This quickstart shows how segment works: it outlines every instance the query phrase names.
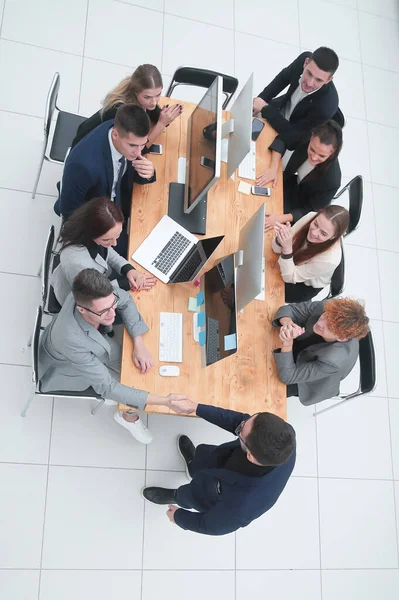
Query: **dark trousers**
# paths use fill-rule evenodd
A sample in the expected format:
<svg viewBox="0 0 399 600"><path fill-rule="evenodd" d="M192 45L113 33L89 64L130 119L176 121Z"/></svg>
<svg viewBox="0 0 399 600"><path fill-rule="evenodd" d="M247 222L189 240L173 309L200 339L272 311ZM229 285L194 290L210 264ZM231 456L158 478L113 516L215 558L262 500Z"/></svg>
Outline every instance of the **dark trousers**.
<svg viewBox="0 0 399 600"><path fill-rule="evenodd" d="M285 301L288 303L297 303L304 302L310 300L318 294L323 288L315 288L308 286L303 283L291 284L285 283Z"/></svg>

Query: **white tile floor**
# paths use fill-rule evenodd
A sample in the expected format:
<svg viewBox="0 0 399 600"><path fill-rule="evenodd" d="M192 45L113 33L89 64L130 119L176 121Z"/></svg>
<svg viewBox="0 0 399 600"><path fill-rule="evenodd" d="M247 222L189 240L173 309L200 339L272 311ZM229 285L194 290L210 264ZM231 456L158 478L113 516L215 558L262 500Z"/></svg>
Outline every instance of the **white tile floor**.
<svg viewBox="0 0 399 600"><path fill-rule="evenodd" d="M398 303L399 241L395 225L398 198L397 167L399 67L398 0L219 0L198 2L183 0L0 0L0 78L3 84L0 102L0 200L3 214L0 253L1 312L3 319L0 359L0 589L4 600L87 600L152 600L277 598L316 600L396 600L399 596L398 541L399 494L399 446ZM134 443L113 421L109 407L91 418L88 403L37 400L24 420L19 415L30 386L29 353L24 351L41 287L36 275L48 226L57 220L51 209L61 168L46 163L35 202L30 197L40 153L45 96L54 71L61 71L60 107L90 115L110 88L143 61L160 65L167 84L177 65L187 63L235 72L242 82L254 70L257 92L302 49L331 44L343 59L336 80L346 121L342 159L344 182L360 172L365 178L365 207L360 230L347 239L348 292L364 298L371 317L378 357L378 386L374 393L314 419L312 410L290 398L287 413L298 434L298 462L284 495L270 512L238 534L215 538L186 533L168 522L163 508L144 504L139 492L144 482L177 485L185 480L173 440L178 432L187 432L195 441L222 442L227 436L201 421L176 417L150 416L148 420L155 439L149 448ZM348 391L356 385L355 371L342 386ZM191 98L186 89L180 97Z"/></svg>

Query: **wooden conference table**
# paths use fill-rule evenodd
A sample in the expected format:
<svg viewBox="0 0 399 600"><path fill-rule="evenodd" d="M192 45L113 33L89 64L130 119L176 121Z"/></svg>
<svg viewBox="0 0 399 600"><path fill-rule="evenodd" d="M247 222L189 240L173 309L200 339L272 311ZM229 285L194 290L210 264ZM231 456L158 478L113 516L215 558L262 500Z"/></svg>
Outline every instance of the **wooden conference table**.
<svg viewBox="0 0 399 600"><path fill-rule="evenodd" d="M159 281L151 290L135 293L134 298L139 311L150 329L144 336L145 343L154 358L154 366L148 374L141 375L132 360L133 342L125 330L123 338L121 383L164 396L172 392L186 394L193 400L251 414L261 411L269 411L286 418L286 386L279 381L272 352L279 344L278 332L272 328L271 321L276 311L284 302L284 288L277 259L271 248L273 233L269 232L265 236L266 288L264 301L254 300L237 317L238 351L231 356L204 368L201 365L201 348L193 337L193 313L188 311L188 298L196 296L200 289L192 283L167 285ZM169 183L177 180L178 157L186 155L186 143L187 121L196 105L183 101L184 109L182 116L172 123L157 140L163 147L163 154L149 156L156 169L156 182L149 185L134 185L130 225L128 258L134 252L168 210ZM238 192L239 179L237 170L234 179L227 179L227 165L222 163L220 179L208 194L206 237L225 235L224 239L203 270L208 270L223 257L238 250L239 231L265 200L261 196L247 195ZM159 315L161 311L183 313L183 362L179 363L180 377L162 377L159 373L158 349L159 333ZM271 154L268 147L276 135L274 130L266 123L257 141L257 175L269 165ZM282 172L280 170L279 183L265 203L267 212L281 213L283 208ZM165 406L147 406L146 412L176 414ZM160 105L170 102L170 98L164 98ZM224 111L223 116L228 119L229 113ZM140 265L135 264L136 268L143 270Z"/></svg>

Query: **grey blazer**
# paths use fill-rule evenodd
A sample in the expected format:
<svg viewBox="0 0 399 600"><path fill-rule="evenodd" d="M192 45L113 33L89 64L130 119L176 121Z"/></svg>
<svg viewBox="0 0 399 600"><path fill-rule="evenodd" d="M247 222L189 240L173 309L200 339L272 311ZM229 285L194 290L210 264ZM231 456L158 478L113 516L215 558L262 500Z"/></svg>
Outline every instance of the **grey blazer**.
<svg viewBox="0 0 399 600"><path fill-rule="evenodd" d="M140 409L144 409L148 392L128 387L119 383L121 352L120 346L114 339L103 335L85 320L76 308L72 292L66 299L60 312L46 328L40 340L38 363L38 373L42 391L46 392L58 390L67 391L83 391L91 386L100 396ZM145 333L148 329L129 293L117 288L120 299L118 303L118 311L129 334L133 338Z"/></svg>
<svg viewBox="0 0 399 600"><path fill-rule="evenodd" d="M328 342L312 345L300 352L295 363L292 352L281 353L279 349L274 351L274 355L280 380L286 384L297 384L300 402L305 405L310 405L335 396L339 395L340 382L350 373L356 362L359 352L359 343L357 339L352 339L346 342ZM280 326L279 319L283 317L290 317L298 325L305 328L305 333L297 339L305 339L313 334L313 326L324 311L324 301L307 302L283 306L277 311L273 323L275 327Z"/></svg>
<svg viewBox="0 0 399 600"><path fill-rule="evenodd" d="M71 291L74 278L83 270L87 268L93 268L108 277L111 273L113 269L120 274L121 268L130 263L116 252L112 247L108 248L107 261L98 254L93 260L86 246L70 246L60 251L60 263L51 276L50 283L54 289L55 295L60 305L63 305L66 298ZM116 279L112 284L117 285Z"/></svg>

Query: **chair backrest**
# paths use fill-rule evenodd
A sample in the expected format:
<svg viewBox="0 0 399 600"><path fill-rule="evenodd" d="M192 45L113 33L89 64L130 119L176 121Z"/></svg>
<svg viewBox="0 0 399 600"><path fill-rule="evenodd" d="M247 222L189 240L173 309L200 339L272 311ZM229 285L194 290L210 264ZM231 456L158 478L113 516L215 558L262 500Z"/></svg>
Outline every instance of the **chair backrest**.
<svg viewBox="0 0 399 600"><path fill-rule="evenodd" d="M371 331L369 331L366 337L365 337L359 341L359 352L360 374L360 385L361 393L364 394L371 392L376 386L376 358L373 340Z"/></svg>
<svg viewBox="0 0 399 600"><path fill-rule="evenodd" d="M341 247L342 255L341 260L339 264L336 268L332 276L331 280L329 298L335 297L341 294L344 288L345 282L345 261L343 244L341 239Z"/></svg>
<svg viewBox="0 0 399 600"><path fill-rule="evenodd" d="M348 208L350 215L349 225L345 236L357 229L360 223L363 206L363 179L361 175L357 175L351 180L334 196L334 200L336 200L344 193L348 190L349 200L349 204Z"/></svg>
<svg viewBox="0 0 399 600"><path fill-rule="evenodd" d="M47 300L49 284L50 271L51 265L51 261L55 239L55 229L53 225L51 225L49 231L44 252L42 266L42 305L44 309Z"/></svg>
<svg viewBox="0 0 399 600"><path fill-rule="evenodd" d="M211 70L201 68L186 66L181 66L175 71L170 85L166 94L168 98L175 87L180 84L209 88L217 76L222 76L223 80L223 91L226 97L223 107L225 109L231 97L235 92L238 86L238 79L232 76Z"/></svg>
<svg viewBox="0 0 399 600"><path fill-rule="evenodd" d="M38 375L38 357L40 337L42 322L43 311L41 306L38 306L37 308L32 337L31 354L32 352L32 380L37 389L39 380Z"/></svg>
<svg viewBox="0 0 399 600"><path fill-rule="evenodd" d="M54 76L48 92L45 111L44 124L44 133L46 138L48 138L49 133L54 112L58 95L60 84L60 76L57 71Z"/></svg>
<svg viewBox="0 0 399 600"><path fill-rule="evenodd" d="M342 128L345 126L345 118L340 108L338 108L332 119L333 120Z"/></svg>

